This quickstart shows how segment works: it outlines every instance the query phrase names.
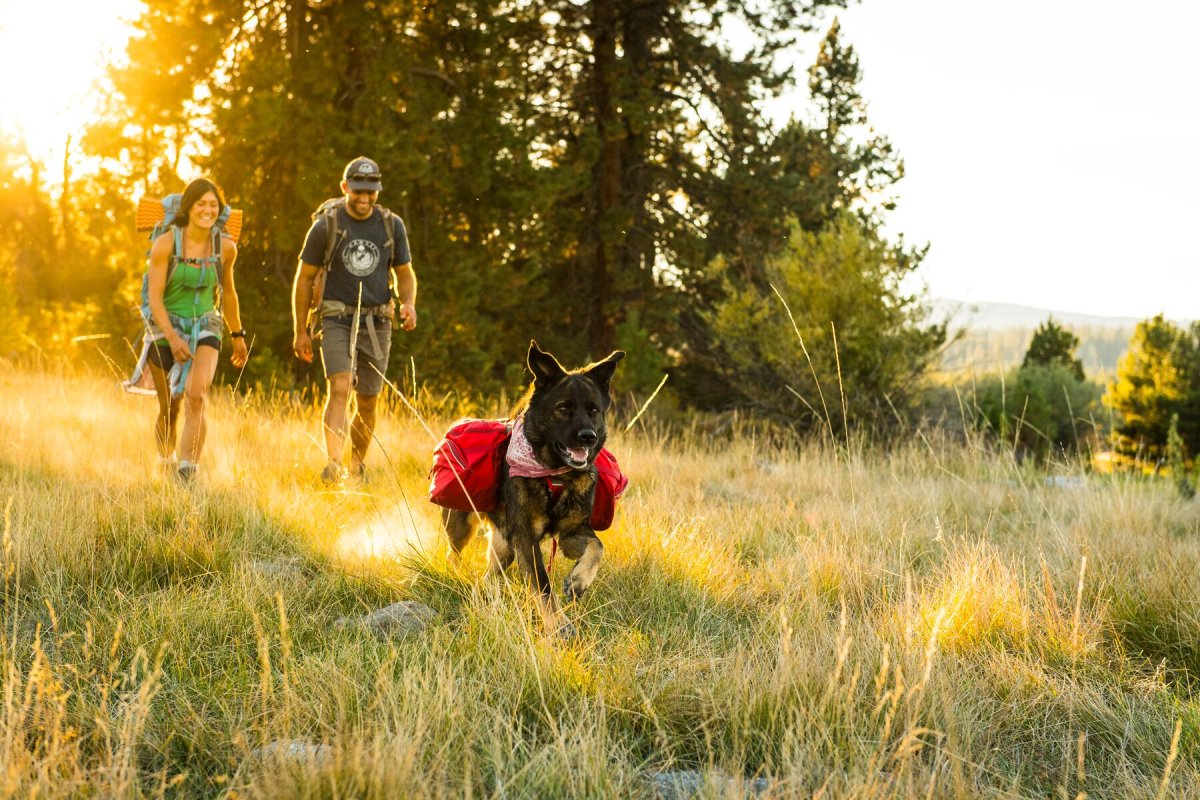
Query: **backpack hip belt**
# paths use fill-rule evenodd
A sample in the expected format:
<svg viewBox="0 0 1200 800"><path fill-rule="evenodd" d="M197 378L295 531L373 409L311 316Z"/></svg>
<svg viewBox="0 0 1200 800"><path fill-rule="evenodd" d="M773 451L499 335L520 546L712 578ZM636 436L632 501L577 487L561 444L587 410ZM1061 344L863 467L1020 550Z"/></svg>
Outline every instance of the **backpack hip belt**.
<svg viewBox="0 0 1200 800"><path fill-rule="evenodd" d="M322 299L320 307L320 315L322 319L333 317L354 316L356 306L331 299ZM395 313L394 305L390 302L375 306L363 306L360 312L362 316L377 316L391 320Z"/></svg>
<svg viewBox="0 0 1200 800"><path fill-rule="evenodd" d="M195 353L200 340L204 338L215 338L220 342L222 338L223 318L215 308L197 317L182 317L168 312L168 318L171 325L187 342L190 350ZM186 383L193 361L189 360L185 362L175 362L168 375L168 381L171 397L180 397L186 388ZM146 335L144 339L143 360L148 349L166 335L151 318L146 320Z"/></svg>
<svg viewBox="0 0 1200 800"><path fill-rule="evenodd" d="M360 315L366 324L375 359L380 360L385 355L375 326L375 319L380 318L391 320L395 317L394 305L390 303L374 306L362 306ZM355 307L340 301L323 299L320 306L320 316L322 320L329 318L353 317L355 313Z"/></svg>

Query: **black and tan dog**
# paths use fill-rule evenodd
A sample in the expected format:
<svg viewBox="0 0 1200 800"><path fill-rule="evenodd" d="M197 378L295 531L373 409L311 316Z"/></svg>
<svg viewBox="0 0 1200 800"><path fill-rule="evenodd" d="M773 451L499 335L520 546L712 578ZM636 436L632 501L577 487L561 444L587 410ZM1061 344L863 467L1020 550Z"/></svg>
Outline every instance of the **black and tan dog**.
<svg viewBox="0 0 1200 800"><path fill-rule="evenodd" d="M513 430L506 462L502 467L498 506L488 514L493 530L488 551L489 575L500 575L514 560L537 593L539 609L548 631L574 634L552 591L539 543L546 537L555 536L564 555L576 561L563 586L568 601L583 596L596 577L604 547L589 523L597 477L594 461L607 438L606 417L611 404L610 383L617 364L626 354L617 350L601 361L569 372L550 354L531 341L526 362L535 379L512 412ZM480 522L478 514L444 509L443 520L449 540L451 560L455 562Z"/></svg>

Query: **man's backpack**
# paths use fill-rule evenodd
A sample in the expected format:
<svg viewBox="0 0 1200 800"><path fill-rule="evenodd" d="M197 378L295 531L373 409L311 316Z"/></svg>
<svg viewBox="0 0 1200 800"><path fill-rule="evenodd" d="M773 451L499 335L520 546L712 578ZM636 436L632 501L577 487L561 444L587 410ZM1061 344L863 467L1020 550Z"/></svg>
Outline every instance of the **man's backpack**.
<svg viewBox="0 0 1200 800"><path fill-rule="evenodd" d="M310 333L316 334L320 321L320 307L323 299L326 277L337 249L344 241L347 231L340 226L338 210L345 207L346 201L345 195L326 200L312 213L311 218L314 223L320 219L325 219L326 243L321 265L321 271L314 280L312 298L307 317L307 327ZM381 212L386 236L386 248L389 260L393 257L395 244L395 230L392 211L382 206L377 205L373 207ZM397 289L393 286L393 292Z"/></svg>
<svg viewBox="0 0 1200 800"><path fill-rule="evenodd" d="M150 231L148 238L152 244L160 235L172 230L171 222L179 211L182 195L176 192L161 199L145 197L140 199L136 212L136 231ZM229 236L237 243L243 223L243 211L224 205L212 229L212 254L214 258L220 259L222 233ZM167 281L174 270L181 250L181 230L174 229L175 239L171 256L168 260L167 270ZM143 276L141 299L141 311L144 318L149 319L148 284L149 261ZM223 278L223 267L217 281L218 300ZM147 249L147 259L151 252Z"/></svg>

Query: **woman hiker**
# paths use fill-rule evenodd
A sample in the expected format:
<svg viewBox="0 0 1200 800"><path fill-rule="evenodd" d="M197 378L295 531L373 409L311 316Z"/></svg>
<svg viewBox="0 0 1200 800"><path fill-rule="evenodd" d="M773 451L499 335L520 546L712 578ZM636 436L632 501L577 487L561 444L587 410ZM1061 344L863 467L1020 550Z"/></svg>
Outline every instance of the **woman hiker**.
<svg viewBox="0 0 1200 800"><path fill-rule="evenodd" d="M154 240L149 257L148 280L149 331L152 341L147 357L159 405L153 433L163 468L174 469L181 482L188 483L195 479L206 432L205 406L218 361L224 324L228 324L232 341L231 363L240 369L247 361L248 353L233 276L237 251L236 242L216 226L225 203L218 187L208 179L196 179L187 185L170 228ZM186 409L176 464L177 423L182 404Z"/></svg>

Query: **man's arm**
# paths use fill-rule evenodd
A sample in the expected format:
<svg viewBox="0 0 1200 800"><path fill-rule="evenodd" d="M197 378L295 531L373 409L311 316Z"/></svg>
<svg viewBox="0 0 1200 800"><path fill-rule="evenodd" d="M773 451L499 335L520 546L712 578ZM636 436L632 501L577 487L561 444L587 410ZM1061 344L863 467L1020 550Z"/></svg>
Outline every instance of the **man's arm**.
<svg viewBox="0 0 1200 800"><path fill-rule="evenodd" d="M398 311L401 327L408 332L416 328L417 322L417 314L415 306L417 291L417 280L411 261L404 264L392 267L397 294L399 298L399 307Z"/></svg>
<svg viewBox="0 0 1200 800"><path fill-rule="evenodd" d="M395 242L394 251L394 261L391 267L393 274L393 281L399 301L398 317L402 328L407 331L413 330L417 324L417 314L415 306L417 291L417 278L413 269L405 225L399 216L393 216Z"/></svg>
<svg viewBox="0 0 1200 800"><path fill-rule="evenodd" d="M313 300L315 282L321 276L322 268L299 260L293 286L292 301L294 341L293 349L296 356L303 361L311 362L313 357L312 341L308 326L308 319Z"/></svg>

